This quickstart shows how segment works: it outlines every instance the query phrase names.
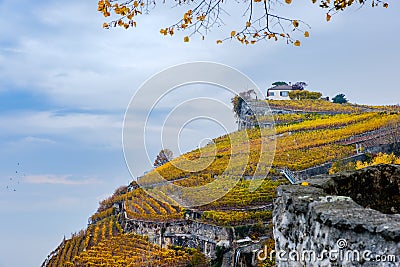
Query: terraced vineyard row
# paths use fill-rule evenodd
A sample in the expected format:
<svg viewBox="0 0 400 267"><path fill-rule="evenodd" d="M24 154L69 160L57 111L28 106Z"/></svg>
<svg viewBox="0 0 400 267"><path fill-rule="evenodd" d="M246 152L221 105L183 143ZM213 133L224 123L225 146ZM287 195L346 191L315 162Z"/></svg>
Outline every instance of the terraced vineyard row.
<svg viewBox="0 0 400 267"><path fill-rule="evenodd" d="M86 231L80 231L79 233L75 234L68 240L64 240L61 244L57 249L55 254L50 258L46 266L52 267L67 266L73 266L72 262L76 256L77 256L83 251L93 246L114 236L122 233L122 229L117 221L115 216L110 216L101 221L94 224L89 225Z"/></svg>
<svg viewBox="0 0 400 267"><path fill-rule="evenodd" d="M350 114L342 114L309 120L287 126L281 125L276 128L277 135L276 158L273 165L277 167L290 166L297 170L308 168L311 163L318 165L339 156L351 156L351 149L345 146L334 145L335 143L350 137L385 127L396 121L400 121L400 117L398 113L391 114L374 112L376 113ZM144 176L141 181L148 183L157 182L158 172L165 180L174 180L179 178L192 176L193 183L197 175L197 182L203 180L207 182L217 175L221 175L229 164L232 151L230 140L236 140L236 155L249 155L249 161L244 170L242 162L238 162L237 167L232 164L232 170L237 171L238 175L252 175L256 169L259 159L259 151L261 142L259 129L251 129L234 133L215 139L215 146L211 145L190 152L160 167ZM312 162L305 158L308 150L311 154ZM185 181L178 184L188 186L193 185ZM186 171L194 168L199 170L194 172ZM260 131L271 131L265 128ZM319 158L316 153L322 153ZM318 150L314 147L323 147ZM208 179L203 178L208 174ZM201 165L207 167L202 169ZM247 138L250 142L246 143ZM258 166L262 168L267 166Z"/></svg>
<svg viewBox="0 0 400 267"><path fill-rule="evenodd" d="M130 266L134 267L139 266L189 266L193 254L198 253L194 250L172 249L163 249L156 245L149 243L147 237L134 234L124 234L122 229L115 216L111 216L95 223L89 225L86 231L82 231L74 235L69 239L62 242L45 264L45 266L53 267L66 266L86 267L99 266ZM145 195L145 192L139 193ZM145 198L148 200L152 198Z"/></svg>
<svg viewBox="0 0 400 267"><path fill-rule="evenodd" d="M400 122L400 113L371 112L353 114L323 115L313 114L279 115L281 120L286 122L278 125L275 132L268 129L249 129L216 138L213 144L194 150L159 167L142 178L151 183L161 181L156 178L159 172L164 178L184 187L191 187L206 184L218 179L229 177L240 179L232 189L225 182L222 186L227 193L218 200L196 208L202 215L201 220L207 223L229 226L256 225L261 221L265 222L271 219L271 213L268 209L274 198L276 187L286 181L280 179L279 168L288 167L292 170L301 170L355 154L355 146L345 145L339 142L360 134L368 134L372 131L390 126L394 122ZM133 182L129 187L121 187L110 197L102 201L96 213L91 216L88 228L66 240L52 253L44 266L133 266L193 266L194 257L199 259L196 251L188 249L163 249L148 242L147 238L137 235L124 233L117 219L126 214L129 219L151 221L166 221L184 218L184 210L172 204L167 186L163 192L159 192L162 201L153 198ZM276 139L276 150L270 174L255 191L249 191L250 181L246 181L244 176L252 176L256 170L268 169L264 158L260 160L259 152L262 141L272 140L261 140L262 132ZM322 100L313 102L301 101L312 109L329 110L339 108L342 113L359 111L365 108L348 105L336 105ZM194 190L183 193L184 197L190 199L204 199L204 192ZM382 155L374 161L379 162L389 159L398 162L397 158ZM210 194L221 189L216 182L210 185ZM233 162L230 175L222 175L231 160ZM297 101L285 101L287 105L297 106ZM364 167L363 163L358 163L357 167ZM315 107L319 103L322 107ZM231 148L234 142L235 149Z"/></svg>
<svg viewBox="0 0 400 267"><path fill-rule="evenodd" d="M310 120L305 120L300 123L296 123L287 125L279 125L277 128L277 134L288 132L300 131L313 130L334 128L343 127L355 123L365 121L370 119L382 117L380 113L375 112L373 113L350 114L346 114L330 115L320 116Z"/></svg>
<svg viewBox="0 0 400 267"><path fill-rule="evenodd" d="M324 100L287 100L283 101L277 100L266 100L271 108L284 109L292 110L296 111L313 112L321 112L344 113L355 113L362 112L364 109L360 106L355 105L351 104L338 104L334 103Z"/></svg>
<svg viewBox="0 0 400 267"><path fill-rule="evenodd" d="M336 144L337 141L345 139L348 137L382 128L394 121L399 120L399 114L376 113L353 114L355 115L343 114L314 119L315 125L308 121L302 123L294 124L292 128L286 127L278 127L277 131L285 132L289 130L302 129L291 134L290 133L281 135L277 138L277 146L273 164L273 168L270 173L275 176L279 176L278 170L285 166L293 170L301 170L328 162L347 157L355 154L355 148L351 146ZM188 178L174 183L178 185L189 186L196 186L213 181L214 176L218 177L229 163L231 150L229 145L229 136L216 139L216 147L219 149L212 165L199 172L191 174ZM249 193L247 189L244 193L239 192L236 187L222 198L215 202L209 204L201 209L226 209L249 205L256 205L259 203L272 200L275 186L267 188L263 188L253 193ZM237 133L233 133L230 137L239 139L243 137L244 133L247 133L250 139L250 154L248 163L245 167L243 174L252 176L253 170L267 168L267 166L259 163L259 140L260 132L257 128ZM160 168L167 179L175 179L174 174L181 175L180 171L168 163ZM185 195L186 198L200 200L204 197L200 194L191 193L191 195ZM208 149L204 150L208 153Z"/></svg>
<svg viewBox="0 0 400 267"><path fill-rule="evenodd" d="M283 100L285 101L277 100L266 100L266 101L272 109L281 109L295 111L308 112L335 113L355 113L373 111L400 112L400 106L398 105L374 106L353 104L349 103L345 104L338 104L331 102L323 100Z"/></svg>
<svg viewBox="0 0 400 267"><path fill-rule="evenodd" d="M168 220L179 219L183 217L183 211L178 207L172 207L169 203L160 201L155 199L147 194L142 189L138 188L131 192L131 193L125 202L125 207L128 217L132 219L148 220L157 221L164 221Z"/></svg>
<svg viewBox="0 0 400 267"><path fill-rule="evenodd" d="M263 221L264 222L272 219L272 211L261 210L263 211L204 211L202 218L208 222L215 223L219 225L230 226L249 224L253 224L257 222Z"/></svg>
<svg viewBox="0 0 400 267"><path fill-rule="evenodd" d="M277 150L285 151L313 147L326 144L331 144L350 137L382 128L396 121L400 121L400 114L380 114L379 116L375 116L366 120L351 124L345 127L339 128L327 129L311 131L303 131L294 133L294 134L278 138Z"/></svg>
<svg viewBox="0 0 400 267"><path fill-rule="evenodd" d="M275 188L280 185L282 181L272 181L267 179L263 181L263 182L257 190L250 192L249 189L250 181L240 181L225 195L221 198L213 202L203 206L197 208L200 210L227 210L235 208L244 208L246 207L262 205L266 203L271 203L275 195Z"/></svg>
<svg viewBox="0 0 400 267"><path fill-rule="evenodd" d="M100 267L104 266L121 267L138 267L157 266L164 267L174 266L179 267L190 266L192 259L193 250L183 250L163 249L156 245L149 243L146 239L141 236L133 234L120 234L97 244L74 258L73 262L66 266L85 267Z"/></svg>
<svg viewBox="0 0 400 267"><path fill-rule="evenodd" d="M116 209L115 204L121 208L124 207L129 218L134 219L158 221L163 220L172 220L182 218L183 214L182 209L167 202L155 199L149 195L140 188L137 188L128 192L127 187L117 189L115 193L110 197L102 201L98 210L95 214L91 216L90 221L95 222L116 214Z"/></svg>

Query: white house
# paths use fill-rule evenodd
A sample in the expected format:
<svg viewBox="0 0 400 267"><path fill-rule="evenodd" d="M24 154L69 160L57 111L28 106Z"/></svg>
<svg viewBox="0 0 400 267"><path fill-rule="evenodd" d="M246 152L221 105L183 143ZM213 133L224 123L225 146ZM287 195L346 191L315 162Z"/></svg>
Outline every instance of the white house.
<svg viewBox="0 0 400 267"><path fill-rule="evenodd" d="M272 100L290 100L289 96L289 92L291 91L298 90L304 90L302 89L297 87L293 87L292 85L283 84L281 85L276 85L272 87L267 90L267 98L265 99Z"/></svg>

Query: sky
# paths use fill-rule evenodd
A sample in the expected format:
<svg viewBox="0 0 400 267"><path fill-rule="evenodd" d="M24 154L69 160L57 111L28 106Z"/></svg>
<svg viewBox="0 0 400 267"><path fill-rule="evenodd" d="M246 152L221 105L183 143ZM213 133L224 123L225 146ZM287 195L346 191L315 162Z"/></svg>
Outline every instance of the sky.
<svg viewBox="0 0 400 267"><path fill-rule="evenodd" d="M225 16L226 29L215 28L204 41L195 37L188 43L184 43L182 33L172 37L160 36L159 29L173 22L183 11L171 9L172 3L159 6L149 14L138 19L138 28L130 30L105 30L101 27L104 21L97 9L97 1L58 1L0 0L0 267L39 266L50 252L59 245L62 238L85 227L89 216L97 209L98 202L111 194L118 186L127 184L133 179L125 163L122 145L122 128L126 109L134 93L148 78L173 65L194 61L212 61L234 67L249 77L264 91L275 81L306 81L310 89L331 97L343 92L351 102L366 104L400 104L398 81L400 54L398 50L400 39L398 34L400 3L392 1L388 9L367 7L335 15L328 24L325 20L325 14L310 3L295 3L290 7L278 6L277 11L300 18L310 24L310 38L303 40L300 47L278 43L262 43L249 47L229 41L216 45L215 41L234 28L240 7L233 8L230 16ZM174 151L176 155L194 148L208 140L234 128L232 113L226 116L228 130L215 123L195 121L182 131L178 139L175 131L165 137L179 141L182 149ZM230 95L209 86L182 87L180 94L170 96L166 111L153 114L152 125L159 130L165 115L183 95L189 98L204 96L219 99L228 106ZM160 149L157 135L149 135L149 158L153 158ZM146 171L145 165L140 165L135 169L136 175Z"/></svg>

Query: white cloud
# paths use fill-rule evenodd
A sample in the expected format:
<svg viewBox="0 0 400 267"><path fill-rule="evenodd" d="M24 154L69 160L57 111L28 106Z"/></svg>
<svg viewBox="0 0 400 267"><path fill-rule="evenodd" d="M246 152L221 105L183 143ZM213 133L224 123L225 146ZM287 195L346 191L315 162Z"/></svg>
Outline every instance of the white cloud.
<svg viewBox="0 0 400 267"><path fill-rule="evenodd" d="M70 175L29 175L25 177L24 178L24 182L32 184L43 184L64 185L91 185L100 183L99 179L93 178L77 178Z"/></svg>
<svg viewBox="0 0 400 267"><path fill-rule="evenodd" d="M32 136L26 136L28 137L24 137L21 141L23 143L28 143L45 144L56 144L56 141L53 140L48 138L40 138Z"/></svg>
<svg viewBox="0 0 400 267"><path fill-rule="evenodd" d="M82 142L89 145L94 144L110 147L120 148L121 144L122 115L77 113L62 113L55 111L33 112L23 112L10 115L9 113L0 117L0 136L24 136L21 142L32 141L46 141L52 143L56 142L56 138L63 137ZM44 138L40 136L53 136L53 138Z"/></svg>

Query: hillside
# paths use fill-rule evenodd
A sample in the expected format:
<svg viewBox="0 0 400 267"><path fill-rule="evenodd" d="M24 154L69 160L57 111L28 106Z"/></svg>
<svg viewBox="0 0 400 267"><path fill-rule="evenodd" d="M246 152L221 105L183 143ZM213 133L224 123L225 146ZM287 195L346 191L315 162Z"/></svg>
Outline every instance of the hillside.
<svg viewBox="0 0 400 267"><path fill-rule="evenodd" d="M249 191L250 179L258 169L269 168L268 164L259 163L262 132L271 130L257 128L241 130L228 135L215 138L213 143L180 156L141 177L139 183L148 189L159 183L158 174L168 181L157 194L157 199L153 198L135 182L117 189L112 196L101 202L97 212L91 216L88 228L63 241L57 249L49 255L43 266L147 266L145 262L151 262L151 266L203 266L207 260L204 253L216 267L222 261L223 247L228 250L249 238L255 243L259 242L263 243L272 238L270 227L272 204L277 186L288 182L280 171L286 167L295 172L351 157L370 148L391 143L396 132L400 118L400 111L398 107L375 107L352 105L339 105L320 100L314 102L308 101L270 101L271 108L293 110L289 114L275 114L276 128L274 134L276 141L276 151L269 174L258 188L254 192ZM170 184L188 187L208 184L222 178L231 159L240 158L240 154L248 148L250 152L244 168L230 168L230 175L240 177L233 189L216 201L190 209L179 207L175 201L168 197ZM188 168L181 168L188 164L188 159L197 160L201 163L211 162L206 168L193 172ZM204 229L204 235L190 233L192 225ZM186 197L196 199L204 197L201 192ZM215 237L208 237L210 229L214 229ZM356 145L362 145L362 151L356 151ZM231 145L233 141L237 142L234 150ZM225 239L224 230L230 237ZM241 167L241 161L236 164Z"/></svg>

